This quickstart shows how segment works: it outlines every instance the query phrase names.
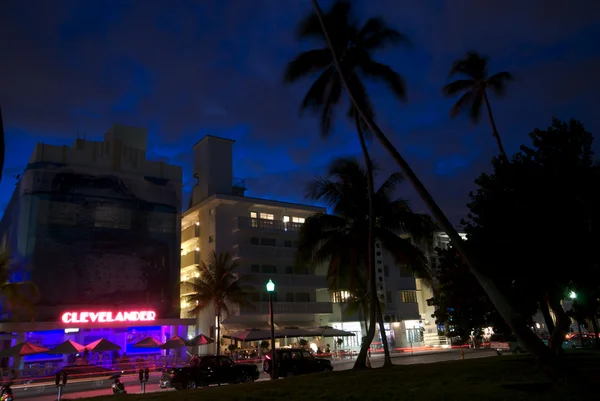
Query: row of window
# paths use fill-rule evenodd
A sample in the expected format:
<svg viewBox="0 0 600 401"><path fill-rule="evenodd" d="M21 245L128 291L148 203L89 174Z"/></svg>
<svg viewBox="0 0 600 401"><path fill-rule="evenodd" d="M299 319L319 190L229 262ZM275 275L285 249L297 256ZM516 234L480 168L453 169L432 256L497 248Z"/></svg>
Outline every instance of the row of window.
<svg viewBox="0 0 600 401"><path fill-rule="evenodd" d="M268 213L259 212L251 211L249 216L253 219L259 218L265 220L274 220L274 214ZM305 218L303 217L290 216L284 215L282 221L285 223L289 223L289 222L302 224L305 222Z"/></svg>
<svg viewBox="0 0 600 401"><path fill-rule="evenodd" d="M331 294L331 301L334 303L342 303L347 302L352 297L348 291L340 291ZM402 303L417 303L417 295L416 291L401 291L401 299ZM392 303L393 299L392 298L392 294L391 290L386 292L387 303Z"/></svg>
<svg viewBox="0 0 600 401"><path fill-rule="evenodd" d="M284 294L274 292L270 295L272 295L273 302L311 302L310 293L282 293ZM255 292L249 292L248 295L248 300L251 302L268 302L269 298L268 293L264 292L257 293Z"/></svg>
<svg viewBox="0 0 600 401"><path fill-rule="evenodd" d="M276 265L264 265L254 264L250 266L251 273L280 274L278 273L284 274L309 275L312 273L308 267L292 266L286 266L284 270L279 270Z"/></svg>
<svg viewBox="0 0 600 401"><path fill-rule="evenodd" d="M278 246L278 241L274 238L266 238L250 237L250 245L273 246ZM287 240L283 240L279 245L285 247L290 248L298 246L298 241Z"/></svg>

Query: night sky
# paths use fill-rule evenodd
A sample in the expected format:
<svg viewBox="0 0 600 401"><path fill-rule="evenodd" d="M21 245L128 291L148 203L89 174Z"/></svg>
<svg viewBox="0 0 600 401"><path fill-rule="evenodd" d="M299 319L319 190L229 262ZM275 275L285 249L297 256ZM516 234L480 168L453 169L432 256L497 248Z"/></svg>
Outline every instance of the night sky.
<svg viewBox="0 0 600 401"><path fill-rule="evenodd" d="M23 170L36 142L70 145L78 135L98 141L114 122L146 127L149 131L149 157L184 166L184 193L191 191L191 148L205 133L234 139L234 176L247 178L248 195L304 203L305 182L322 173L334 156L359 155L359 145L351 124L345 120L346 105L339 112L334 135L326 141L320 138L317 119L299 115L299 104L311 81L285 87L281 81L287 60L312 45L295 41L295 25L311 8L310 0L135 0L1 0L0 5L0 96L7 134L7 157L0 193L0 206L3 210L15 185L13 175ZM507 152L514 153L534 127L548 127L552 117L581 119L592 132L600 132L600 83L600 2L596 0L420 0L356 0L355 14L361 19L382 14L392 26L410 36L414 47L385 50L375 57L401 73L407 80L409 103L402 104L393 99L385 87L369 86L381 127L413 166L452 220L456 222L465 214L464 204L475 177L489 168L489 162L496 150L487 116L475 127L464 117L452 121L448 114L453 101L441 96L452 61L471 48L491 57L490 72L509 70L516 78L503 99L490 98ZM386 173L397 170L378 143L371 144L375 159ZM407 182L398 194L413 201L414 209L425 211ZM330 1L321 1L322 8L328 8Z"/></svg>

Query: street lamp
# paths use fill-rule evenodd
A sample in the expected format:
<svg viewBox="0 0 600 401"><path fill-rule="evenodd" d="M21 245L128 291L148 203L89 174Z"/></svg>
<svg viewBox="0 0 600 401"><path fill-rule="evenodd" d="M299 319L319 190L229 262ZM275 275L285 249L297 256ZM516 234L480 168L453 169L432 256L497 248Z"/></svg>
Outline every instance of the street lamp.
<svg viewBox="0 0 600 401"><path fill-rule="evenodd" d="M272 362L271 375L271 379L277 378L276 371L277 364L276 361L277 355L276 357L275 343L274 324L273 309L273 305L272 294L275 290L275 285L270 278L266 285L266 289L268 293L269 305L270 322L271 334L271 347L272 353L271 358Z"/></svg>
<svg viewBox="0 0 600 401"><path fill-rule="evenodd" d="M569 296L570 299L575 299L577 298L577 294L573 291L570 291Z"/></svg>

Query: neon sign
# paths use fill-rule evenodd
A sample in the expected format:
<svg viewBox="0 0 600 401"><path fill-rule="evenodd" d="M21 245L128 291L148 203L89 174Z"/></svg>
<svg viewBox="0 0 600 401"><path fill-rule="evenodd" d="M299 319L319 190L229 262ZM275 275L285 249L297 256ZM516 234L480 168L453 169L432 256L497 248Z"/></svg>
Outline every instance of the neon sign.
<svg viewBox="0 0 600 401"><path fill-rule="evenodd" d="M107 312L102 311L100 312L64 312L60 320L64 323L102 323L125 322L135 322L156 321L156 312L152 311L147 311L139 310L141 311Z"/></svg>

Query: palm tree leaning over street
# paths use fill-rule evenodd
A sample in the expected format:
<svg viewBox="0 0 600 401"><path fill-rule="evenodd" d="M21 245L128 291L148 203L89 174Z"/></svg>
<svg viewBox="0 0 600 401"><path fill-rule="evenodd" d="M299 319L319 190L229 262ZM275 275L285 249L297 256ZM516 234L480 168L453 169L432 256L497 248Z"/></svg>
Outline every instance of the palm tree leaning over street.
<svg viewBox="0 0 600 401"><path fill-rule="evenodd" d="M327 23L335 34L334 43L343 58L343 69L347 72L349 81L366 113L374 118L374 111L362 81L363 77L380 81L386 84L398 99L405 100L405 88L402 77L386 65L376 62L372 57L373 52L390 44L407 43L407 39L397 31L387 27L381 18L371 18L360 28L350 15L351 7L348 1L337 1L325 17ZM294 82L318 72L319 76L309 89L302 103L302 110L307 109L320 114L322 136L326 137L331 133L333 122L333 110L341 102L343 86L331 53L317 17L312 13L301 22L298 34L300 39L317 39L323 43L321 48L303 52L288 64L285 74L285 82ZM369 204L369 224L366 228L370 235L368 240L369 292L372 297L371 306L378 307L375 283L373 224L373 204L372 199L374 191L372 165L365 139L365 125L352 104L347 114L355 123L367 171ZM382 313L371 313L371 322L367 332L367 341L361 350L355 366L364 366L368 350L368 346L374 337L377 316ZM385 365L391 365L382 317L379 323L383 339L386 358Z"/></svg>
<svg viewBox="0 0 600 401"><path fill-rule="evenodd" d="M368 113L364 111L362 103L357 100L359 96L350 85L347 75L342 67L336 47L332 40L323 14L317 0L311 0L325 36L343 86L360 116L369 130L396 162L428 208L439 225L443 229L466 262L471 272L476 278L500 314L511 328L520 341L538 360L547 373L555 379L557 378L556 371L554 364L555 359L550 349L529 329L523 316L518 313L511 305L495 283L485 274L485 270L474 257L474 253L469 251L466 245L452 224L407 162L388 139Z"/></svg>
<svg viewBox="0 0 600 401"><path fill-rule="evenodd" d="M216 352L218 356L220 352L220 329L221 319L223 312L229 317L229 305L233 304L242 305L246 304L246 293L236 272L238 266L237 261L232 259L231 255L227 252L219 253L212 251L209 255L208 260L200 262L197 268L197 277L190 281L181 283L184 291L191 294L186 296L185 300L195 306L189 313L191 316L196 316L210 306L214 306L216 319Z"/></svg>
<svg viewBox="0 0 600 401"><path fill-rule="evenodd" d="M309 185L308 197L315 201L326 202L327 206L332 210L332 214L318 213L307 218L299 234L298 263L315 267L324 264L328 266L327 274L330 291L348 290L354 297L359 297L367 288L366 284L371 282L368 260L368 242L369 236L367 232L369 205L367 190L368 184L367 173L355 159L342 158L336 160L331 164L327 177L317 179ZM399 237L400 233L408 233L414 238L423 238L432 234L435 225L429 216L413 213L407 203L402 199L391 200L397 186L402 180L402 176L396 172L387 178L373 196L374 214L373 239L379 241L386 252L390 254L397 266L407 265L418 278L430 279L430 274L425 257L420 249L412 245L410 241ZM375 291L376 296L369 299L370 318L381 311L380 302ZM388 340L382 335L382 341Z"/></svg>
<svg viewBox="0 0 600 401"><path fill-rule="evenodd" d="M21 317L33 319L35 315L35 304L39 298L39 293L37 287L31 281L25 281L15 282L11 280L11 274L13 270L10 253L6 251L0 251L0 305L2 305L2 313L9 313L13 319L17 320Z"/></svg>
<svg viewBox="0 0 600 401"><path fill-rule="evenodd" d="M450 77L460 74L466 76L466 79L459 79L444 86L443 89L444 96L454 96L462 92L462 95L454 105L451 110L450 115L454 118L467 109L469 110L469 116L474 123L478 122L480 118L482 105L485 103L492 128L502 160L508 162L508 158L505 151L495 123L490 103L487 94L488 88L498 96L502 96L505 92L507 83L513 79L512 75L508 72L503 71L490 76L488 74L488 58L473 51L469 51L464 58L454 62L450 72Z"/></svg>

